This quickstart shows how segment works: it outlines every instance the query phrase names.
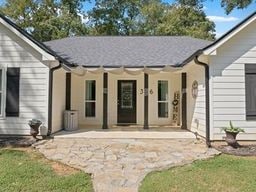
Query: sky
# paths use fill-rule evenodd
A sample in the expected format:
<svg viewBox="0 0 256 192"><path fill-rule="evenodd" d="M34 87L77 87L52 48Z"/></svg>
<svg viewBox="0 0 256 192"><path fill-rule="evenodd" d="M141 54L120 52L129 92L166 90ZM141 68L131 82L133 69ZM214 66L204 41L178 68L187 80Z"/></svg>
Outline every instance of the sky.
<svg viewBox="0 0 256 192"><path fill-rule="evenodd" d="M249 15L256 11L256 5L255 0L251 5L244 9L236 9L232 11L229 15L226 15L224 8L222 8L220 2L222 0L206 0L204 3L204 8L203 8L208 18L214 22L216 26L215 31L216 37L218 38L244 19ZM84 4L84 11L87 11L91 9L94 5L94 0L91 0L91 3L88 3L88 2ZM173 0L162 0L167 3L171 3L175 1ZM5 1L4 0L0 0L0 4L1 4Z"/></svg>
<svg viewBox="0 0 256 192"><path fill-rule="evenodd" d="M251 14L256 11L256 3L252 3L251 5L244 9L238 9L234 10L228 15L226 15L224 8L222 8L220 4L220 0L209 0L204 3L204 10L208 18L214 22L216 26L216 36L219 37L236 25L244 19Z"/></svg>

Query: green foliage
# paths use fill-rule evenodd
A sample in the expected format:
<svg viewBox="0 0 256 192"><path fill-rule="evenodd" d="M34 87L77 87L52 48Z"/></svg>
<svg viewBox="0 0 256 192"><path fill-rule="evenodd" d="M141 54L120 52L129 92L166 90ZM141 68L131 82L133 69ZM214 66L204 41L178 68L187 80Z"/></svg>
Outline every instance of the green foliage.
<svg viewBox="0 0 256 192"><path fill-rule="evenodd" d="M207 19L205 14L203 11L201 6L197 6L197 3L201 0L191 1L188 6L188 1L178 1L178 3L171 6L159 0L146 0L142 1L138 0L116 0L112 1L104 0L96 0L96 5L90 13L89 11L89 16L92 29L91 32L92 35L179 35L190 36L203 39L214 40L214 31L215 26L214 23Z"/></svg>
<svg viewBox="0 0 256 192"><path fill-rule="evenodd" d="M83 3L88 0L6 0L5 4L0 9L1 12L13 20L18 25L32 34L37 40L46 41L72 36L80 36L88 34L93 35L177 35L190 36L203 39L214 40L214 23L207 19L202 7L203 0L177 0L174 4L170 5L159 0L96 0L95 5L92 10L88 12L89 23L86 25L81 22L82 7Z"/></svg>
<svg viewBox="0 0 256 192"><path fill-rule="evenodd" d="M153 0L149 2L144 4L141 8L141 12L139 17L138 26L138 31L137 33L141 35L163 35L165 34L160 34L158 30L158 26L162 23L163 18L166 13L167 9L168 11L168 6L165 4L161 3L161 1L159 0Z"/></svg>
<svg viewBox="0 0 256 192"><path fill-rule="evenodd" d="M80 12L82 8L82 3L86 2L88 0L62 0L62 6L63 4L66 8L67 6L67 8L72 15L77 15L77 11L79 11Z"/></svg>
<svg viewBox="0 0 256 192"><path fill-rule="evenodd" d="M207 19L205 14L201 9L197 9L193 7L188 6L184 6L174 5L169 9L168 13L163 16L162 23L159 24L157 28L158 34L171 35L178 35L189 36L197 38L205 39L210 40L214 40L215 36L214 33L215 29L215 25L211 20Z"/></svg>
<svg viewBox="0 0 256 192"><path fill-rule="evenodd" d="M39 191L50 192L52 191L57 192L74 191L89 192L93 191L92 183L89 175L84 173L80 171L66 175L61 176L56 174L51 167L42 156L34 152L27 153L21 151L2 149L0 151L0 191L19 191L28 192Z"/></svg>
<svg viewBox="0 0 256 192"><path fill-rule="evenodd" d="M139 191L142 192L198 192L215 192L217 191L234 192L244 191L249 192L254 192L256 188L256 182L255 178L256 168L256 159L251 157L238 157L225 155L221 155L212 159L200 161L197 161L193 164L180 167L172 168L168 170L153 172L146 176L140 187Z"/></svg>
<svg viewBox="0 0 256 192"><path fill-rule="evenodd" d="M224 127L220 129L226 132L230 132L237 133L244 132L244 129L238 127L234 127L232 121L229 122L229 127Z"/></svg>
<svg viewBox="0 0 256 192"><path fill-rule="evenodd" d="M81 8L81 3L86 0L78 0L74 1L66 0L59 1L55 0L7 0L0 10L3 14L10 18L17 24L22 28L28 31L33 36L38 40L43 41L48 41L54 39L58 39L70 36L79 35L84 35L88 33L88 29L81 21L81 17L77 13Z"/></svg>
<svg viewBox="0 0 256 192"><path fill-rule="evenodd" d="M245 8L251 4L251 3L256 2L255 0L221 0L221 6L224 7L225 10L228 15L232 10L234 10L235 8L239 9L241 9Z"/></svg>
<svg viewBox="0 0 256 192"><path fill-rule="evenodd" d="M203 6L203 2L206 0L176 0L178 4L185 6L188 6L202 8Z"/></svg>
<svg viewBox="0 0 256 192"><path fill-rule="evenodd" d="M22 28L25 29L31 26L32 19L32 15L37 11L35 11L37 6L36 2L33 0L6 0L5 4L1 7L0 6L0 11L5 15L12 19L12 20Z"/></svg>
<svg viewBox="0 0 256 192"><path fill-rule="evenodd" d="M91 25L93 29L91 33L94 35L132 35L136 34L137 28L137 20L140 13L140 10L144 2L140 0L115 0L111 1L107 0L95 0L95 6L89 13L89 17Z"/></svg>

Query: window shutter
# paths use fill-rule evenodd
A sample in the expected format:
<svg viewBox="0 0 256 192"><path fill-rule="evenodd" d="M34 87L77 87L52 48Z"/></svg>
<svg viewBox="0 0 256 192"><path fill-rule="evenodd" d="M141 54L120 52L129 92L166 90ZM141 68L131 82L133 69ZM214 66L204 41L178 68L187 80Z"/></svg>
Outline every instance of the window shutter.
<svg viewBox="0 0 256 192"><path fill-rule="evenodd" d="M6 116L9 117L18 117L19 115L19 99L20 75L20 68L7 68L7 78L6 97Z"/></svg>
<svg viewBox="0 0 256 192"><path fill-rule="evenodd" d="M246 97L246 118L249 120L255 120L256 118L256 67L253 63L252 65L247 64L246 66L245 64L245 79Z"/></svg>

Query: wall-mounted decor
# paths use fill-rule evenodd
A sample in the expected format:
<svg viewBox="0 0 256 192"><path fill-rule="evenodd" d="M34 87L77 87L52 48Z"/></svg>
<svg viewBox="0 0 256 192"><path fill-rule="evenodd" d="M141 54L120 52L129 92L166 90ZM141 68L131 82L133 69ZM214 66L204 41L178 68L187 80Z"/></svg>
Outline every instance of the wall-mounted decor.
<svg viewBox="0 0 256 192"><path fill-rule="evenodd" d="M174 98L172 102L173 108L172 121L172 125L174 126L178 126L179 124L179 113L180 109L179 111L180 107L180 92L178 91L177 90L174 94Z"/></svg>
<svg viewBox="0 0 256 192"><path fill-rule="evenodd" d="M193 81L192 86L192 96L195 100L197 98L198 94L198 83L195 79L195 81Z"/></svg>

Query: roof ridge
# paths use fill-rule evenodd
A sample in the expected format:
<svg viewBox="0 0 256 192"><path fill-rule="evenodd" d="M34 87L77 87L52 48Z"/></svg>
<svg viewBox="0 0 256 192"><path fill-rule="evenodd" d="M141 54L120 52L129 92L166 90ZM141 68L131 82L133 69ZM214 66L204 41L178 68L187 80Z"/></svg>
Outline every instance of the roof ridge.
<svg viewBox="0 0 256 192"><path fill-rule="evenodd" d="M89 35L87 36L74 36L62 38L44 42L44 43L48 43L53 42L66 40L79 39L98 39L111 39L109 38L116 39L123 39L136 38L140 39L147 38L162 38L185 39L197 40L201 41L214 42L208 40L197 38L189 36L167 36L169 35L161 36L103 36L105 35L99 36L95 35L91 36Z"/></svg>

